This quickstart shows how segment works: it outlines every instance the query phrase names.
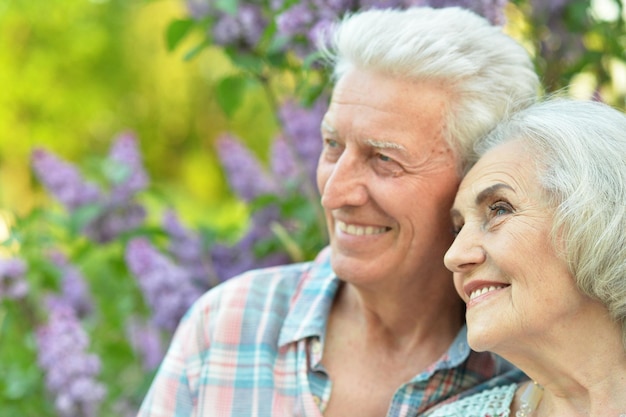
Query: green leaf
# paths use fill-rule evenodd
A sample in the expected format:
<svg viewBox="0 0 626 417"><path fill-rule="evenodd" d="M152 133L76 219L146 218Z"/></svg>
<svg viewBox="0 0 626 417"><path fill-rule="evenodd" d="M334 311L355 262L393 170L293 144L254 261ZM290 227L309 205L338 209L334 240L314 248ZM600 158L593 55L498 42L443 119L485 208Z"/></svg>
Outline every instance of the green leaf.
<svg viewBox="0 0 626 417"><path fill-rule="evenodd" d="M167 28L166 33L166 42L168 51L173 51L186 36L190 31L194 25L194 21L191 19L179 19L171 22Z"/></svg>
<svg viewBox="0 0 626 417"><path fill-rule="evenodd" d="M321 62L323 56L321 52L314 52L309 54L305 57L305 58L302 65L304 69L311 69L314 64L318 62Z"/></svg>
<svg viewBox="0 0 626 417"><path fill-rule="evenodd" d="M246 85L246 79L240 76L230 76L222 79L216 86L216 98L218 103L224 112L228 117L232 117L243 101Z"/></svg>
<svg viewBox="0 0 626 417"><path fill-rule="evenodd" d="M207 47L209 43L205 40L192 48L186 52L183 58L184 61L188 61L192 59L206 47Z"/></svg>
<svg viewBox="0 0 626 417"><path fill-rule="evenodd" d="M225 50L233 63L238 67L246 71L248 71L254 74L261 74L264 66L263 59L254 55L230 49Z"/></svg>
<svg viewBox="0 0 626 417"><path fill-rule="evenodd" d="M239 0L216 0L215 3L216 8L232 15L235 15L238 9Z"/></svg>
<svg viewBox="0 0 626 417"><path fill-rule="evenodd" d="M39 374L36 368L32 366L25 370L20 368L15 364L8 369L8 374L4 396L10 399L21 399L27 396L28 394L33 392L39 380Z"/></svg>
<svg viewBox="0 0 626 417"><path fill-rule="evenodd" d="M131 177L132 171L130 166L126 164L121 163L117 161L105 160L102 164L102 171L106 179L107 179L114 185L122 184L125 181Z"/></svg>
<svg viewBox="0 0 626 417"><path fill-rule="evenodd" d="M69 219L69 227L73 234L77 234L81 232L86 225L100 215L102 211L102 207L97 204L91 204L82 206L75 210L72 215Z"/></svg>

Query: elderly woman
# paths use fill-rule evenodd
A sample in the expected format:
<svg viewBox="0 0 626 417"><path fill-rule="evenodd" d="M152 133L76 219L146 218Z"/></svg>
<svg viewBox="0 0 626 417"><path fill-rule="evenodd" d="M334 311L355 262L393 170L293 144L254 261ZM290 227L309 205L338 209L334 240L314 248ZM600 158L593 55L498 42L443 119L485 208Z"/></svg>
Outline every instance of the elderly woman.
<svg viewBox="0 0 626 417"><path fill-rule="evenodd" d="M436 408L427 416L568 416L620 417L626 415L626 115L601 103L552 99L520 112L501 124L478 145L479 160L462 181L452 211L457 237L444 258L446 266L454 272L455 287L467 306L468 341L474 350L496 352L523 370L533 381L496 388Z"/></svg>

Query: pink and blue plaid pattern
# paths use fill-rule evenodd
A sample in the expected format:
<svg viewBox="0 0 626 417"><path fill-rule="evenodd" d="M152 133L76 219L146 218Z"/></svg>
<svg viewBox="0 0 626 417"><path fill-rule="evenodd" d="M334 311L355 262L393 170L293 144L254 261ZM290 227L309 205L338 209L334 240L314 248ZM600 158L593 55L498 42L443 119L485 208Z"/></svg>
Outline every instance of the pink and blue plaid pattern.
<svg viewBox="0 0 626 417"><path fill-rule="evenodd" d="M138 417L277 417L284 416L321 417L330 396L330 382L320 363L326 319L340 281L331 270L327 248L312 262L251 271L215 287L195 303L180 324L168 352L142 405ZM398 389L389 408L387 417L416 416L439 402L484 388L518 381L522 375L491 354L471 352L466 342L466 334L463 328L445 356Z"/></svg>

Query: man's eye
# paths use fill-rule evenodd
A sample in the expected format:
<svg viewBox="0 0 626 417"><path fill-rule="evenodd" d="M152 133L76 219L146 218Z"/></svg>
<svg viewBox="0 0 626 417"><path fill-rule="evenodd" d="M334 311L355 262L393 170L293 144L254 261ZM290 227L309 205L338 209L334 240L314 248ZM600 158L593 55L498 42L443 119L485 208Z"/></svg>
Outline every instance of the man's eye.
<svg viewBox="0 0 626 417"><path fill-rule="evenodd" d="M384 162L392 162L393 160L392 158L386 155L382 154L379 153L378 156L379 159Z"/></svg>
<svg viewBox="0 0 626 417"><path fill-rule="evenodd" d="M455 237L459 235L461 231L463 226L461 225L459 226L454 226L451 231L453 236Z"/></svg>
<svg viewBox="0 0 626 417"><path fill-rule="evenodd" d="M339 146L338 142L336 140L330 139L326 139L325 142L328 147L335 148Z"/></svg>

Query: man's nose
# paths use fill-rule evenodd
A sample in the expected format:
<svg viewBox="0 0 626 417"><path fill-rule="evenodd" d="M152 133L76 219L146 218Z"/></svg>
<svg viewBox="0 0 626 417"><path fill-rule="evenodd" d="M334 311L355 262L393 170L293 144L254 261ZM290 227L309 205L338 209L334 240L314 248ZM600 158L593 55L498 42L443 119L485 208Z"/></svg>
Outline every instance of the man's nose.
<svg viewBox="0 0 626 417"><path fill-rule="evenodd" d="M358 156L345 150L336 162L325 168L326 180L322 185L321 194L321 204L326 209L336 209L347 206L359 206L364 204L368 198L368 188L366 183L367 169L364 162L359 160Z"/></svg>

